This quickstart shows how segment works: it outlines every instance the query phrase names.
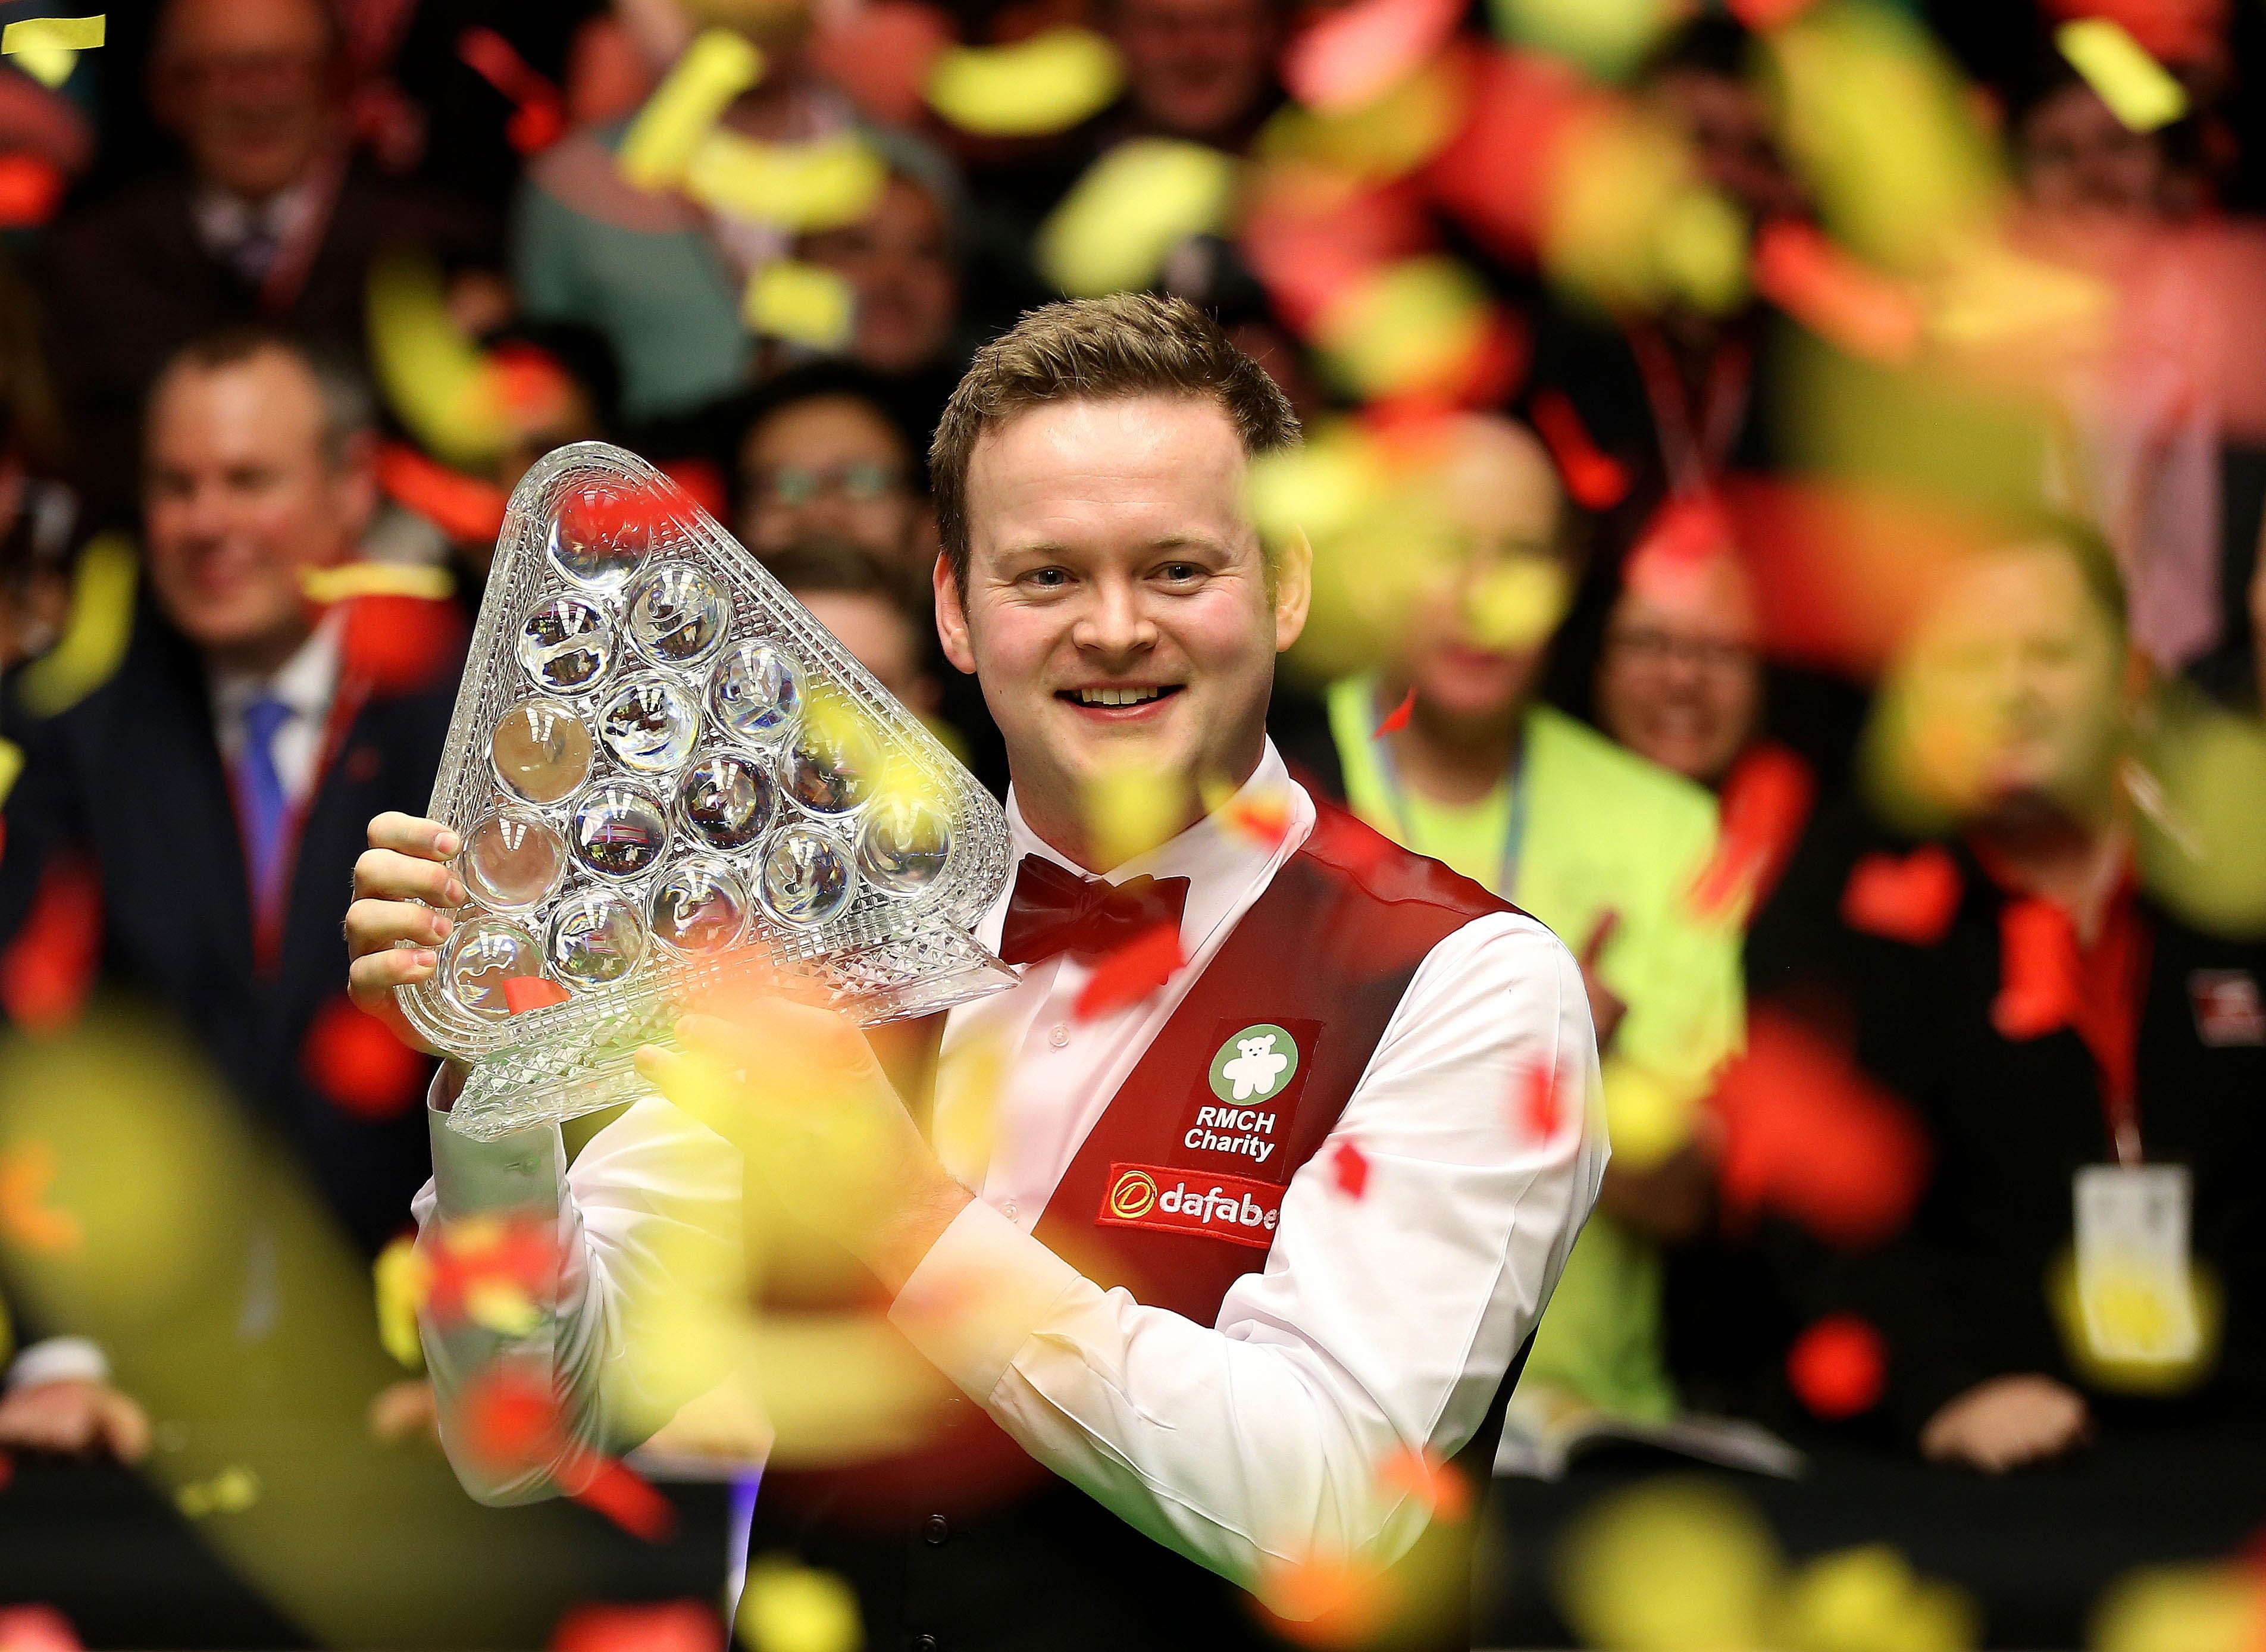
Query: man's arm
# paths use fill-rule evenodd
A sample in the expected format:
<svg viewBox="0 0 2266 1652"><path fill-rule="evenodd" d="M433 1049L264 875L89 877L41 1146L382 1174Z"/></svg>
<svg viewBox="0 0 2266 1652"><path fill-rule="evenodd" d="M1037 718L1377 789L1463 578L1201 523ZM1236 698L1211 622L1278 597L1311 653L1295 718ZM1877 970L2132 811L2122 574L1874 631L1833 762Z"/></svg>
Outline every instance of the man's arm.
<svg viewBox="0 0 2266 1652"><path fill-rule="evenodd" d="M1545 1305L1597 1192L1605 1158L1590 1015L1575 962L1552 935L1532 919L1508 914L1479 920L1441 944L1419 970L1331 1139L1290 1182L1268 1266L1232 1286L1210 1327L1100 1289L987 1206L971 1203L955 1217L899 1292L891 1316L910 1338L1032 1454L1153 1538L1243 1583L1319 1555L1394 1560L1421 1531L1425 1513L1378 1473L1396 1454L1417 1449L1444 1458L1467 1441ZM1332 1163L1342 1143L1359 1151L1367 1169L1358 1197L1343 1190ZM1552 1074L1560 1121L1525 1100L1537 1067Z"/></svg>

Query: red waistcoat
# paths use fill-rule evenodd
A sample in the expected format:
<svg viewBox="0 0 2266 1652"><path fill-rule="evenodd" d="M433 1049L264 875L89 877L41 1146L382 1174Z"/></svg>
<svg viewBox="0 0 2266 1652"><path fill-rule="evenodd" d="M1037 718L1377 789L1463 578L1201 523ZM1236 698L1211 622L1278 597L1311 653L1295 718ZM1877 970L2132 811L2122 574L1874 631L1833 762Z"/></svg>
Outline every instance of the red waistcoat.
<svg viewBox="0 0 2266 1652"><path fill-rule="evenodd" d="M1103 1287L1125 1286L1137 1300L1210 1327L1234 1281L1264 1267L1283 1189L1334 1128L1422 961L1441 940L1479 917L1511 909L1480 885L1398 847L1343 812L1323 806L1310 839L1283 866L1174 1011L1080 1146L1034 1229L1036 1237ZM975 1406L959 1403L933 1450L846 1476L778 1476L776 1502L794 1509L793 1543L850 1575L860 1588L869 1645L1145 1645L1194 1612L1219 1646L1256 1632L1237 1590L1135 1531L1037 1466ZM1500 1406L1466 1455L1491 1460ZM1296 1065L1276 1065L1287 1034Z"/></svg>

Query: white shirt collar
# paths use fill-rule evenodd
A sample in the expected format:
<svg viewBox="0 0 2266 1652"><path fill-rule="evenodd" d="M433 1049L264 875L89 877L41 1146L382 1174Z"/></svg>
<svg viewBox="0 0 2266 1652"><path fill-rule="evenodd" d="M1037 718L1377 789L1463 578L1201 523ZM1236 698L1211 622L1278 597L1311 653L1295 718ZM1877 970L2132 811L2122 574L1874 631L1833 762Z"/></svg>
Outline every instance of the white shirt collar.
<svg viewBox="0 0 2266 1652"><path fill-rule="evenodd" d="M278 669L265 676L243 671L216 670L211 674L211 690L215 717L225 730L239 724L246 708L265 697L280 700L296 717L319 723L325 718L340 677L344 607L333 607L297 649Z"/></svg>
<svg viewBox="0 0 2266 1652"><path fill-rule="evenodd" d="M199 184L192 195L192 213L200 240L209 253L224 257L257 232L264 230L280 242L289 238L318 201L312 182L303 180L289 186L261 201L254 202L208 182Z"/></svg>
<svg viewBox="0 0 2266 1652"><path fill-rule="evenodd" d="M1251 777L1227 802L1161 845L1113 869L1105 878L1115 885L1144 874L1159 878L1186 877L1191 881L1181 925L1183 949L1192 958L1219 925L1242 909L1253 882L1263 879L1310 834L1316 816L1312 799L1295 781L1269 739ZM1019 867L1023 856L1034 854L1085 876L1090 875L1037 836L1025 822L1012 785L1006 803L1013 864ZM1280 842L1270 841L1270 836L1230 824L1223 817L1242 810L1268 814L1279 808L1287 830ZM1013 886L1010 885L995 909L995 917L1003 914ZM993 925L989 938L996 944L998 928Z"/></svg>

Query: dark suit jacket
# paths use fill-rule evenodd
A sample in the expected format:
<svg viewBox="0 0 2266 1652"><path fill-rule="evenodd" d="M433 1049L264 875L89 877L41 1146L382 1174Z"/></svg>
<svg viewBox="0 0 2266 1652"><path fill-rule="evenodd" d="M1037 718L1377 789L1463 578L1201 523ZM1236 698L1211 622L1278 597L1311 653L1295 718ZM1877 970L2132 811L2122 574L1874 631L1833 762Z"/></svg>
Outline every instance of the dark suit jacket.
<svg viewBox="0 0 2266 1652"><path fill-rule="evenodd" d="M111 515L121 514L135 495L141 406L157 371L184 344L229 324L264 319L359 360L363 356L365 289L369 267L383 249L422 246L447 262L493 258L493 239L477 214L360 169L347 171L323 241L295 299L278 314L261 316L257 292L202 247L191 211L193 181L184 173L151 180L65 216L48 238L40 265L51 366L78 439L84 482Z"/></svg>
<svg viewBox="0 0 2266 1652"><path fill-rule="evenodd" d="M0 947L18 935L49 866L72 845L91 856L102 888L101 976L171 1012L201 1045L243 1105L298 1154L322 1199L363 1247L373 1252L408 1222L408 1202L429 1171L424 1113L413 1092L391 1110L342 1107L307 1069L310 1026L343 994L347 961L341 925L369 819L384 809L425 812L451 713L458 671L449 668L419 691L363 697L308 804L281 920L267 958L259 957L235 805L212 724L204 675L194 652L160 618L145 608L126 659L110 680L53 720L27 721L10 692L0 726L26 749L25 769L6 805L4 847L0 847ZM350 665L340 692L352 694Z"/></svg>

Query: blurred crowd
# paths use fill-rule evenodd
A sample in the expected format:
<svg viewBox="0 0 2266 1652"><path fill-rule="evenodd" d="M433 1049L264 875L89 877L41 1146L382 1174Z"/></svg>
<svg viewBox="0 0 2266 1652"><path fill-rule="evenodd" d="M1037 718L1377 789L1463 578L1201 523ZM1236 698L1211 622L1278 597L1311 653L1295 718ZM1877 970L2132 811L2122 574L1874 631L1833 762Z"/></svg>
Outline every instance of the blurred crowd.
<svg viewBox="0 0 2266 1652"><path fill-rule="evenodd" d="M2266 1504L2220 1471L2265 1462L2266 1166L2266 562L2265 14L2221 0L164 0L110 15L99 48L28 45L0 62L0 1239L1 1523L107 1459L143 1466L164 1498L104 1518L188 1518L278 1616L229 1619L234 1636L408 1637L376 1582L333 1617L284 1551L219 1528L287 1490L258 1442L300 1426L409 1458L432 1427L412 1336L384 1337L385 1264L428 1169L425 1060L350 1004L340 922L369 819L426 810L490 559L515 486L559 446L595 438L632 449L723 524L996 791L1005 763L979 691L940 658L931 611L930 434L969 352L1049 297L1155 289L1204 306L1291 396L1306 442L1254 468L1261 529L1313 550L1315 617L1277 684L1274 738L1300 781L1543 919L1580 959L1600 1035L1613 1164L1513 1397L1497 1487L1509 1548L1531 1556L1628 1485L1628 1456L1816 1488L1778 1520L1927 1554L1935 1511L1988 1475L2031 1478L1994 1537L2028 1553L2164 1495L2182 1517L2020 1589L1901 1641L1771 1619L1768 1644L1932 1648L2077 1634L2125 1567L2230 1554ZM1570 1572L1501 1608L1498 1633L1675 1648L1720 1645ZM89 1635L219 1634L174 1617L74 1608ZM2200 1604L2178 1641L2094 1617L2102 1644L2217 1647ZM1704 1560L1738 1513L1648 1515ZM0 1553L0 1600L35 1593Z"/></svg>

